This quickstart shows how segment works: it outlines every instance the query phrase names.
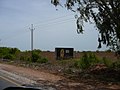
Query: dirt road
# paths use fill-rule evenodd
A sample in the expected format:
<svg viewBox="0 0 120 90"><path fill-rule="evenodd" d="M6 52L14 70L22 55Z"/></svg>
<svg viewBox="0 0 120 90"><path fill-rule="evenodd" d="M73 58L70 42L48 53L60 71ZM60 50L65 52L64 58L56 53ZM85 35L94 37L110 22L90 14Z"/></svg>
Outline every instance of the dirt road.
<svg viewBox="0 0 120 90"><path fill-rule="evenodd" d="M73 89L72 89L72 87L77 85L77 87L80 83L69 82L68 80L61 76L56 75L49 73L41 71L39 71L28 68L19 67L11 65L5 64L0 64L0 70L4 71L5 74L7 71L7 74L12 75L14 76L11 78L15 79L15 78L20 81L20 79L22 83L23 81L23 84L31 84L29 83L33 84L33 83L42 85L55 87L57 90L61 90L62 89L66 90L70 88L71 88L70 90L75 90ZM19 79L18 77L19 74Z"/></svg>
<svg viewBox="0 0 120 90"><path fill-rule="evenodd" d="M118 90L117 87L118 86L111 87L113 86L108 87L107 85L105 88L104 84L98 85L98 86L86 84L84 83L80 83L67 79L64 77L59 75L55 75L51 73L45 71L44 73L44 70L40 71L28 68L21 67L5 64L0 64L0 71L4 72L2 73L7 73L9 75L14 79L16 79L20 81L20 79L22 83L25 84L34 84L39 85L48 86L56 88L56 90Z"/></svg>

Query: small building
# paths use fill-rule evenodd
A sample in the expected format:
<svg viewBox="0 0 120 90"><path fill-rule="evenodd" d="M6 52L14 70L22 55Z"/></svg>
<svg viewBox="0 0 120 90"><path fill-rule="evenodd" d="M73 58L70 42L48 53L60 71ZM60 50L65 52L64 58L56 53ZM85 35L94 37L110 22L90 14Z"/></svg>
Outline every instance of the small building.
<svg viewBox="0 0 120 90"><path fill-rule="evenodd" d="M69 59L73 58L73 56L74 48L55 48L56 60L58 60Z"/></svg>

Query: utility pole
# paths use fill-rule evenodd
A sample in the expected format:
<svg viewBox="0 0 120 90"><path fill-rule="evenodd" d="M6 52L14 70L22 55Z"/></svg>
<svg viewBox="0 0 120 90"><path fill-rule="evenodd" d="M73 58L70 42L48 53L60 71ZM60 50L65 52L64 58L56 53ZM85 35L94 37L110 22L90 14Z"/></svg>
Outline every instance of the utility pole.
<svg viewBox="0 0 120 90"><path fill-rule="evenodd" d="M0 41L1 43L1 38Z"/></svg>
<svg viewBox="0 0 120 90"><path fill-rule="evenodd" d="M31 28L29 28L31 31L31 60L33 60L33 32L35 29L33 26L33 24L31 24Z"/></svg>
<svg viewBox="0 0 120 90"><path fill-rule="evenodd" d="M1 42L2 40L0 38L0 48L1 46Z"/></svg>

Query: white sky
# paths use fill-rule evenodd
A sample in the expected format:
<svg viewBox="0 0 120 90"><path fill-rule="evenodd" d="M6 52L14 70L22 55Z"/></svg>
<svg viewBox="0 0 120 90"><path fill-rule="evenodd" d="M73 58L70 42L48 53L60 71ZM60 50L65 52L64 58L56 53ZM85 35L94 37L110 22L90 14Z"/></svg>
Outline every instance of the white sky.
<svg viewBox="0 0 120 90"><path fill-rule="evenodd" d="M30 39L31 32L30 32L29 28L31 24L34 24L35 31L34 32L34 49L46 50L50 50L54 51L55 47L73 47L75 50L80 51L87 51L91 50L93 51L97 50L98 43L97 40L98 34L93 25L87 24L84 25L85 30L84 34L77 34L76 29L75 19L74 16L75 14L70 11L66 10L66 9L61 7L57 7L58 11L50 2L52 0L0 0L0 45L1 47L5 46L10 47L15 47L20 49L21 50L30 50L31 46L29 45L31 44ZM99 50L104 50L107 48L103 47L103 48Z"/></svg>

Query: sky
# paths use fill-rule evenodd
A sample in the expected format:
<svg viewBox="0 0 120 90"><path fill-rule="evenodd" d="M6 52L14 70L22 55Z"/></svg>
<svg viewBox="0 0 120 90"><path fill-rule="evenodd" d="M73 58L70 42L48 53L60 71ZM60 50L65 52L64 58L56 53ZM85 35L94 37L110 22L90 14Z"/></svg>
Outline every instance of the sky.
<svg viewBox="0 0 120 90"><path fill-rule="evenodd" d="M72 12L68 10L65 9L67 8L59 7L55 7L51 4L51 0L0 0L0 47L15 47L20 49L21 50L30 50L31 48L31 33L30 28L32 23L33 24L35 29L34 32L34 49L39 49L45 51L49 50L50 51L54 51L56 47L64 47L73 48L77 51L94 51L98 50L97 48L98 44L97 37L98 37L98 33L94 25L87 23L84 26L84 30L85 28L84 34L77 34L76 29L76 24L75 13ZM106 49L105 45L104 47L99 50L106 50Z"/></svg>

